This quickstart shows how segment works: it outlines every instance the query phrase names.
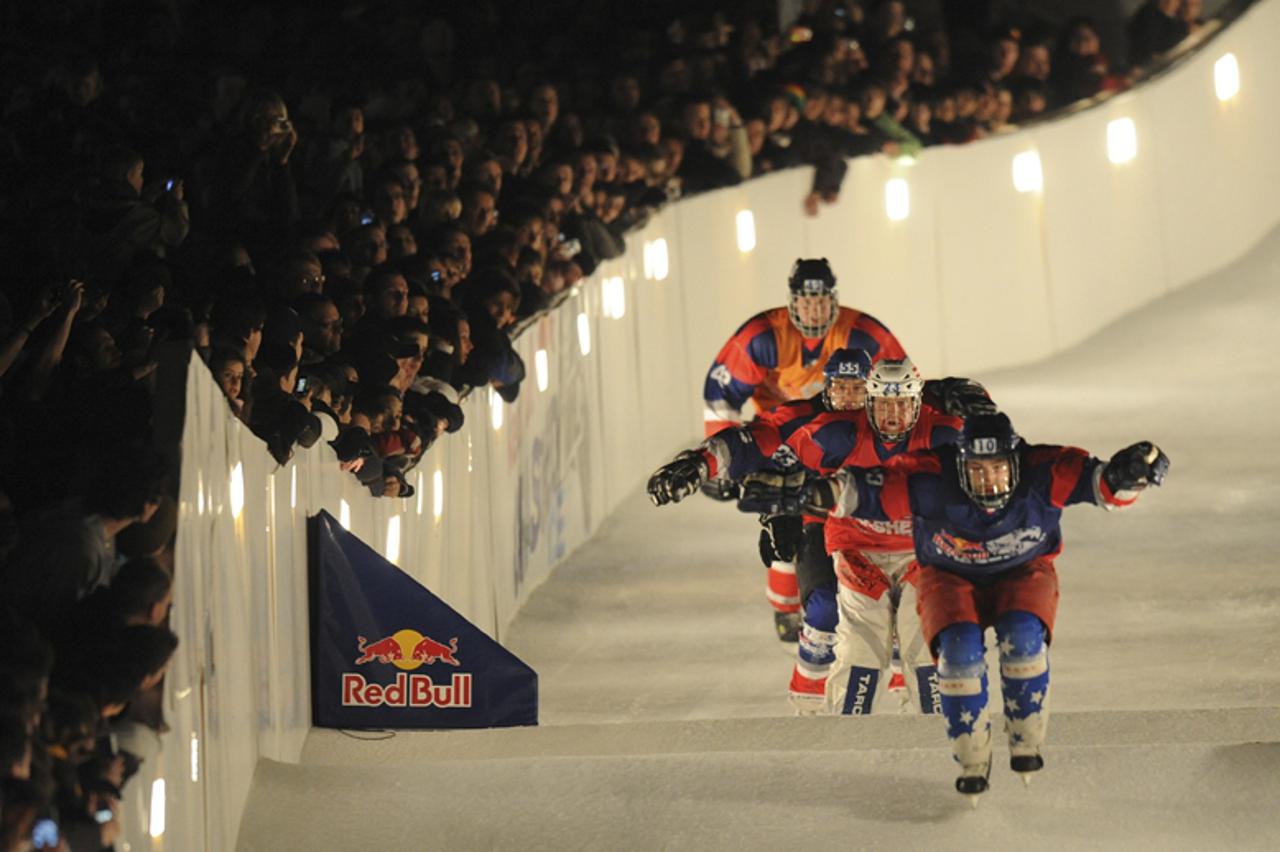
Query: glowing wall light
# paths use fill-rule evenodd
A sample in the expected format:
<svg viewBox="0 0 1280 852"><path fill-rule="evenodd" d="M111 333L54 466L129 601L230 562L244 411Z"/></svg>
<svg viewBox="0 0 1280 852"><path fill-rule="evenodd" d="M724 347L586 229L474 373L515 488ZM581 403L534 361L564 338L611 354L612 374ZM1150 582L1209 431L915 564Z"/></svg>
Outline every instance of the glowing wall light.
<svg viewBox="0 0 1280 852"><path fill-rule="evenodd" d="M417 515L422 516L424 505L424 491L423 476L420 471L417 478L416 489L417 504L416 507Z"/></svg>
<svg viewBox="0 0 1280 852"><path fill-rule="evenodd" d="M503 401L501 397L494 389L490 388L489 392L490 398L492 428L497 431L502 428L504 420L504 414Z"/></svg>
<svg viewBox="0 0 1280 852"><path fill-rule="evenodd" d="M654 244L651 242L645 242L643 248L643 274L646 279L653 279L653 252Z"/></svg>
<svg viewBox="0 0 1280 852"><path fill-rule="evenodd" d="M202 472L198 471L197 474L197 512L199 515L203 515L205 507L204 492L204 488L202 476Z"/></svg>
<svg viewBox="0 0 1280 852"><path fill-rule="evenodd" d="M737 243L740 251L744 253L752 251L756 245L756 234L753 214L749 209L738 212L736 219Z"/></svg>
<svg viewBox="0 0 1280 852"><path fill-rule="evenodd" d="M543 393L548 389L549 383L549 363L547 350L540 349L535 352L535 371L538 390Z"/></svg>
<svg viewBox="0 0 1280 852"><path fill-rule="evenodd" d="M1107 127L1107 136L1108 156L1111 163L1120 164L1133 160L1137 153L1137 145L1136 126L1131 118L1125 117L1110 121Z"/></svg>
<svg viewBox="0 0 1280 852"><path fill-rule="evenodd" d="M385 551L387 561L393 563L398 563L400 552L400 535L401 531L400 516L394 515L388 519L386 534L386 547Z"/></svg>
<svg viewBox="0 0 1280 852"><path fill-rule="evenodd" d="M433 514L435 519L439 520L442 516L444 504L444 495L442 471L436 470L433 475Z"/></svg>
<svg viewBox="0 0 1280 852"><path fill-rule="evenodd" d="M297 503L297 466L295 465L291 471L291 478L290 497L291 507L296 509Z"/></svg>
<svg viewBox="0 0 1280 852"><path fill-rule="evenodd" d="M887 216L892 221L901 221L906 219L910 212L910 204L909 187L907 181L902 178L895 178L888 181L885 186L885 203Z"/></svg>
<svg viewBox="0 0 1280 852"><path fill-rule="evenodd" d="M233 518L238 520L243 512L245 496L242 463L237 461L231 472L229 486L230 505Z"/></svg>
<svg viewBox="0 0 1280 852"><path fill-rule="evenodd" d="M615 319L620 319L625 316L626 308L624 280L619 276L614 276L602 280L602 308L605 316Z"/></svg>
<svg viewBox="0 0 1280 852"><path fill-rule="evenodd" d="M1041 161L1036 151L1027 151L1013 157L1012 166L1013 183L1016 190L1021 193L1040 192L1043 188L1043 178Z"/></svg>
<svg viewBox="0 0 1280 852"><path fill-rule="evenodd" d="M1233 53L1227 53L1216 61L1214 67L1214 76L1215 90L1218 100L1223 101L1231 99L1239 92L1240 85L1238 61Z"/></svg>
<svg viewBox="0 0 1280 852"><path fill-rule="evenodd" d="M153 781L150 800L149 835L153 838L159 838L164 834L165 828L166 804L165 781L162 777Z"/></svg>
<svg viewBox="0 0 1280 852"><path fill-rule="evenodd" d="M581 353L584 357L589 354L591 347L590 323L587 314L584 312L578 314L577 321L578 340Z"/></svg>
<svg viewBox="0 0 1280 852"><path fill-rule="evenodd" d="M339 505L339 524L345 529L350 530L350 508L346 500L341 498Z"/></svg>
<svg viewBox="0 0 1280 852"><path fill-rule="evenodd" d="M652 243L652 278L658 281L663 281L668 277L669 268L668 249L666 240L663 238L659 238Z"/></svg>
<svg viewBox="0 0 1280 852"><path fill-rule="evenodd" d="M199 781L199 740L195 732L191 733L190 750L190 777L192 782L195 783Z"/></svg>

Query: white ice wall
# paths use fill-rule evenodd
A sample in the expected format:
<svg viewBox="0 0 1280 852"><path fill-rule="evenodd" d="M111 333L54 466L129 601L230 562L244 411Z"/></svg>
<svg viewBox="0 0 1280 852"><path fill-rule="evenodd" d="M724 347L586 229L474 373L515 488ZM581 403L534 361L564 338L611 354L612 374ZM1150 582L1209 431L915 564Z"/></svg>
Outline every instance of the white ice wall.
<svg viewBox="0 0 1280 852"><path fill-rule="evenodd" d="M809 173L797 170L677 203L628 240L628 255L606 265L556 312L538 321L516 344L530 372L515 405L501 405L502 426L495 430L493 401L486 391L471 395L464 430L437 443L411 477L421 497L374 501L338 469L327 446L304 451L282 469L229 413L203 364L191 364L184 443L175 627L183 640L170 675L167 746L130 784L132 848L221 849L232 846L257 758L296 759L309 723L305 516L324 507L337 517L346 501L352 531L385 553L388 519L400 516L399 565L498 638L524 599L562 557L587 539L621 498L672 452L701 436L701 383L716 349L751 312L782 303L786 273L797 256L827 256L835 267L843 300L885 320L928 374L968 373L1037 360L1080 342L1107 323L1239 256L1280 220L1280 161L1268 148L1280 135L1280 57L1271 44L1280 28L1280 0L1267 0L1193 58L1151 84L1078 115L967 147L930 149L910 168L878 157L854 160L839 203L811 220L799 212ZM1131 116L1139 133L1137 159L1116 167L1107 160L1106 122ZM1010 180L1013 155L1037 149L1043 163L1044 192L1019 195ZM1229 50L1239 58L1242 92L1228 104L1215 100L1212 63ZM884 183L893 176L910 182L911 215L898 223L885 217ZM148 841L149 791L155 777L164 777L167 803L164 839ZM738 249L734 217L745 209L753 212L757 246L748 253ZM644 258L664 239L669 275L658 281ZM615 277L623 289L621 317L604 315ZM232 473L238 465L244 485L243 508L233 512ZM548 353L548 387L538 390L536 351ZM436 519L433 483L438 470L443 487L442 517ZM590 333L587 355L578 329L581 314Z"/></svg>

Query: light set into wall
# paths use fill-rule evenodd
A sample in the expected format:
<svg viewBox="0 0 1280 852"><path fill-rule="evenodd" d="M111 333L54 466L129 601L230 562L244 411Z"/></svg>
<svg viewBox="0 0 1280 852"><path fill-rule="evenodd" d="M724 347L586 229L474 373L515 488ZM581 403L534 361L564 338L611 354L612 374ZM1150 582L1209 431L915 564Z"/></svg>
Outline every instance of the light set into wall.
<svg viewBox="0 0 1280 852"><path fill-rule="evenodd" d="M1107 155L1112 164L1119 165L1132 161L1138 154L1138 141L1136 124L1130 116L1113 119L1107 126ZM1015 190L1020 193L1042 192L1045 185L1040 157L1035 150L1015 154L1012 163L1012 177ZM1214 64L1215 93L1220 101L1228 101L1238 94L1240 86L1238 61L1233 54L1227 53ZM900 221L908 217L910 210L909 187L905 179L895 178L887 182L885 188L885 202L886 214L891 221Z"/></svg>
<svg viewBox="0 0 1280 852"><path fill-rule="evenodd" d="M645 242L643 249L643 266L645 279L662 281L667 278L669 271L669 263L667 243L665 239L660 238Z"/></svg>
<svg viewBox="0 0 1280 852"><path fill-rule="evenodd" d="M602 284L602 308L605 316L615 319L624 318L626 311L625 284L622 276L614 276L603 279Z"/></svg>

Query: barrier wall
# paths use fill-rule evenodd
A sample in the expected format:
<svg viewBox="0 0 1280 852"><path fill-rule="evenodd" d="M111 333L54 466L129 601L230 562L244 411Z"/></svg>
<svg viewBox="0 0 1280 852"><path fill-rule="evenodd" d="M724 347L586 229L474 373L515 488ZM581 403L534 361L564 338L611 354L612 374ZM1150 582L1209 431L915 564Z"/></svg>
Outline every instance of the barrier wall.
<svg viewBox="0 0 1280 852"><path fill-rule="evenodd" d="M162 755L148 761L127 792L132 848L221 849L232 847L257 759L296 760L308 727L305 516L324 508L498 640L527 595L667 456L701 436L701 384L714 352L747 315L783 301L785 276L796 256L827 256L837 273L842 300L877 315L891 327L927 374L967 374L1042 359L1077 343L1118 317L1235 259L1280 221L1275 187L1280 186L1280 160L1263 148L1280 136L1280 57L1269 42L1280 29L1280 0L1260 3L1226 33L1162 78L1084 113L963 148L930 149L911 167L878 157L854 160L839 203L810 220L799 211L810 175L800 169L674 204L628 240L627 255L605 265L555 312L537 321L516 343L530 374L512 406L481 390L465 401L467 426L433 446L411 478L418 495L407 500L370 499L321 444L280 467L231 415L202 363L189 366L174 626L183 639L169 676L169 732ZM1132 117L1137 133L1137 158L1117 166L1108 161L1107 122ZM1019 193L1012 186L1012 157L1038 150L1044 191ZM1239 60L1241 91L1222 103L1214 96L1214 61L1230 50ZM900 222L886 216L885 183L893 177L908 182L910 211ZM754 220L754 247L740 249L737 221L744 210Z"/></svg>

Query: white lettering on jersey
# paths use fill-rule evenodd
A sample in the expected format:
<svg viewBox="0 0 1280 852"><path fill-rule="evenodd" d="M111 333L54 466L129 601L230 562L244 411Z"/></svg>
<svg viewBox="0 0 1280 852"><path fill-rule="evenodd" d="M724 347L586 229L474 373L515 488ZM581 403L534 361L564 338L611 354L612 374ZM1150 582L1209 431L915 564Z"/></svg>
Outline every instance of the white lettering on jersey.
<svg viewBox="0 0 1280 852"><path fill-rule="evenodd" d="M769 459L780 468L788 469L799 464L799 459L791 448L785 444L781 444Z"/></svg>
<svg viewBox="0 0 1280 852"><path fill-rule="evenodd" d="M710 378L717 382L720 386L725 387L729 386L732 381L732 376L727 366L723 364L719 364L714 367L710 374Z"/></svg>
<svg viewBox="0 0 1280 852"><path fill-rule="evenodd" d="M859 526L878 535L893 536L912 536L912 523L909 519L890 521L855 519Z"/></svg>

